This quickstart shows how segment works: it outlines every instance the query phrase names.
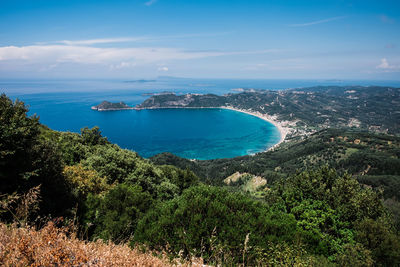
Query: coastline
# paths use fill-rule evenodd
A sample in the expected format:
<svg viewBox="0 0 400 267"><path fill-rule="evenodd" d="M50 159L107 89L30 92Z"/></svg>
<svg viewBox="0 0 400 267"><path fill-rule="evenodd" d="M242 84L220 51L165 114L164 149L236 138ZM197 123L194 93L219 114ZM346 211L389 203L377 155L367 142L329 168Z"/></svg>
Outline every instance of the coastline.
<svg viewBox="0 0 400 267"><path fill-rule="evenodd" d="M183 107L179 106L181 107L155 107L137 108L133 108L137 110L152 109L225 109L243 113L253 116L257 117L274 125L278 130L280 134L280 138L279 142L268 148L263 151L264 152L272 150L279 146L282 142L283 143L286 137L290 130L286 127L280 122L275 120L273 117L266 114L263 114L259 112L254 112L247 110L234 108L230 106L210 107Z"/></svg>
<svg viewBox="0 0 400 267"><path fill-rule="evenodd" d="M278 130L280 134L280 138L279 142L264 151L268 151L273 149L280 145L285 140L286 136L288 133L288 129L281 124L281 123L277 121L272 119L269 115L263 114L259 112L252 112L247 110L243 110L227 106L221 106L223 107L219 107L219 108L231 110L244 113L250 115L257 117L274 125Z"/></svg>
<svg viewBox="0 0 400 267"><path fill-rule="evenodd" d="M136 110L136 108L135 107L121 108L109 108L105 109L97 108L96 106L92 106L91 109L97 111L101 112L106 111L113 111L128 110Z"/></svg>

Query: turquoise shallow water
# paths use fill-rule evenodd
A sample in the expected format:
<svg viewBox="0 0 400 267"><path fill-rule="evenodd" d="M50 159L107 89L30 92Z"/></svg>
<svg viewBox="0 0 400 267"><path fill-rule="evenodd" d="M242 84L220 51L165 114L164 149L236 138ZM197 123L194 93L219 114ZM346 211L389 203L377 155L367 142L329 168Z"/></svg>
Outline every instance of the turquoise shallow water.
<svg viewBox="0 0 400 267"><path fill-rule="evenodd" d="M98 112L89 108L105 99L112 101L125 101L130 104L140 103L145 97L127 92L113 93L55 93L19 95L18 98L24 101L29 106L30 114L37 114L40 118L40 122L55 130L78 132L84 127L99 126L103 134L112 142L124 148L132 149L144 157L149 157L162 152L170 152L182 157L193 159L211 159L232 157L260 152L280 141L280 135L275 126L254 116L230 110L218 109L185 109L131 110Z"/></svg>
<svg viewBox="0 0 400 267"><path fill-rule="evenodd" d="M121 81L62 81L58 80L44 81L0 81L0 92L4 92L13 99L18 98L24 101L30 108L30 114L37 113L42 123L56 130L78 132L84 127L99 126L102 132L111 142L116 143L122 147L134 150L144 157L149 157L162 152L170 152L180 156L192 159L208 159L232 157L260 152L277 143L280 138L278 130L272 124L253 116L229 110L213 109L178 109L113 111L105 112L92 111L90 107L99 103L104 100L113 101L123 101L130 105L135 105L140 103L148 97L144 94L168 90L180 93L208 93L223 94L231 92L232 88L247 87L263 89L280 89L294 87L309 86L321 84L326 85L344 85L343 81L271 80L202 80L180 79L160 79L156 81L125 82ZM361 81L354 81L348 84L367 84Z"/></svg>
<svg viewBox="0 0 400 267"><path fill-rule="evenodd" d="M30 106L30 114L37 113L42 123L56 130L78 132L84 127L99 126L103 134L112 142L124 148L132 149L144 157L149 157L162 152L170 152L182 157L193 159L211 159L232 157L260 152L273 145L279 141L280 136L275 126L265 121L253 116L231 110L217 109L170 109L109 111L103 112L94 111L90 109L92 104L89 99L85 101L84 93L76 97L74 93L68 98L55 94L45 96L23 97Z"/></svg>
<svg viewBox="0 0 400 267"><path fill-rule="evenodd" d="M186 158L197 159L208 159L232 157L242 155L250 154L262 151L279 141L280 136L275 126L260 119L252 116L234 111L219 109L161 109L155 110L98 112L93 115L105 135L112 141L123 147L138 151L141 156L148 157L163 152L170 152Z"/></svg>

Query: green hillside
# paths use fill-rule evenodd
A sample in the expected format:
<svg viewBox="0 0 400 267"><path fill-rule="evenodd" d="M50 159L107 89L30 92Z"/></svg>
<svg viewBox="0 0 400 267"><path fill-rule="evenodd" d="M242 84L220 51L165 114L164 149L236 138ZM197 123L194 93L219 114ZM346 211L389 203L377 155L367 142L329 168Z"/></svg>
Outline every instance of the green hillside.
<svg viewBox="0 0 400 267"><path fill-rule="evenodd" d="M191 169L200 177L218 185L225 178L237 171L242 172L247 172L265 177L271 184L278 177L284 176L308 169L328 165L342 172L346 171L351 174L357 176L379 177L386 176L400 176L400 137L342 129L326 129L313 134L305 139L301 138L284 143L274 150L257 154L253 156L246 156L229 159L219 159L203 161L191 161L166 153L160 154L150 158L155 164L168 164Z"/></svg>
<svg viewBox="0 0 400 267"><path fill-rule="evenodd" d="M45 236L55 232L58 238L67 240L64 234L58 235L53 226L72 229L72 241L53 251L60 264L67 265L68 255L76 254L76 236L88 244L99 239L164 253L169 258L187 261L198 256L207 264L223 266L396 266L400 264L400 246L399 225L395 223L399 208L395 192L389 193L395 197L383 202L382 193L358 182L355 176L383 184L390 180L392 186L397 183L398 172L399 138L391 136L342 130L324 130L304 139L293 140L273 151L253 156L211 161L189 161L167 154L158 155L151 160L144 159L133 151L122 149L101 136L99 128L83 128L80 134L54 131L40 124L36 116L27 116L27 109L21 101L12 102L5 94L0 96L0 218L4 243L10 244L10 233L23 233L25 229L36 229ZM34 263L33 259L43 256L31 255L34 248L45 241L23 240L18 243L23 262ZM241 173L238 177L230 176L231 184L223 183L223 179L237 172ZM208 182L224 186L210 186ZM83 258L78 260L79 264L86 262ZM261 187L264 193L256 194ZM352 175L344 173L347 168ZM49 227L41 228L49 222Z"/></svg>

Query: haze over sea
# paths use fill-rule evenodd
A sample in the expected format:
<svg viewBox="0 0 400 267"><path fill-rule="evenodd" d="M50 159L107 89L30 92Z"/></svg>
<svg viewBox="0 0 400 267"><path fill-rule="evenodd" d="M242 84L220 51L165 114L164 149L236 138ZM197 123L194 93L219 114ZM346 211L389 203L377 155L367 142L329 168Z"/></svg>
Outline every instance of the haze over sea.
<svg viewBox="0 0 400 267"><path fill-rule="evenodd" d="M215 109L186 109L144 110L138 111L132 110L100 112L94 111L89 108L104 100L115 102L123 101L129 105L136 105L148 98L149 94L167 91L178 93L210 93L219 94L234 93L233 89L242 88L267 89L281 89L314 86L319 85L369 85L400 86L400 82L388 81L291 80L188 79L184 78L161 77L154 80L137 80L133 81L111 80L0 80L0 91L14 99L18 98L23 101L29 106L29 114L37 114L40 118L40 122L55 130L64 131L79 132L81 128L99 126L102 132L110 141L123 147L137 151L142 157L149 157L162 152L170 152L183 157L193 159L210 159L232 157L260 152L265 150L278 142L280 138L279 132L274 125L253 116L229 110Z"/></svg>

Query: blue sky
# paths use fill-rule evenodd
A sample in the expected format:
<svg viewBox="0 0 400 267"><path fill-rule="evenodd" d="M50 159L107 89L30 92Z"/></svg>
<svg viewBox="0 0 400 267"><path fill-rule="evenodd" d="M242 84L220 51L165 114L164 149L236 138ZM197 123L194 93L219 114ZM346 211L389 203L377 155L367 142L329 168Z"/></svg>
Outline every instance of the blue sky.
<svg viewBox="0 0 400 267"><path fill-rule="evenodd" d="M254 78L277 79L367 79L400 80L400 1L367 1L321 1L276 1L162 0L98 1L92 0L40 0L18 1L0 0L0 78L151 78L159 76L171 76L205 78Z"/></svg>

